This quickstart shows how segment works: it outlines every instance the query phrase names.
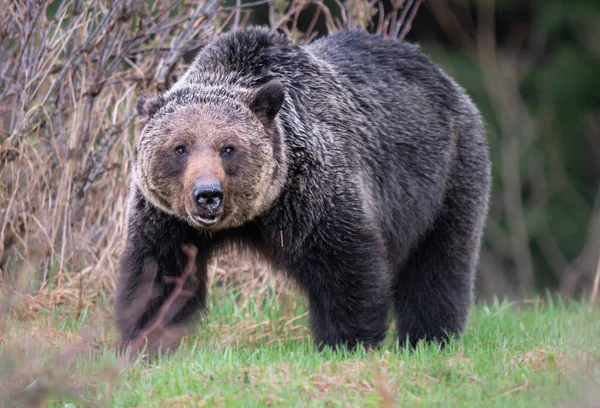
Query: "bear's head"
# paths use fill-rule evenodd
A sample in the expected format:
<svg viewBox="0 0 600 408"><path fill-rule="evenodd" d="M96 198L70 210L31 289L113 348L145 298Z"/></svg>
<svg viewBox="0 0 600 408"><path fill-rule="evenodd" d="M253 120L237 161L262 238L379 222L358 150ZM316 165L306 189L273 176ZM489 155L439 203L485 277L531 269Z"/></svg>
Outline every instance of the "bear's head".
<svg viewBox="0 0 600 408"><path fill-rule="evenodd" d="M183 88L161 97L140 96L136 108L141 121L134 151L133 164L134 181L147 199L159 208L187 222L196 228L213 230L239 226L258 215L272 204L282 190L285 168L285 155L281 141L277 115L284 101L284 86L277 80L273 80L252 90L232 90L221 87Z"/></svg>

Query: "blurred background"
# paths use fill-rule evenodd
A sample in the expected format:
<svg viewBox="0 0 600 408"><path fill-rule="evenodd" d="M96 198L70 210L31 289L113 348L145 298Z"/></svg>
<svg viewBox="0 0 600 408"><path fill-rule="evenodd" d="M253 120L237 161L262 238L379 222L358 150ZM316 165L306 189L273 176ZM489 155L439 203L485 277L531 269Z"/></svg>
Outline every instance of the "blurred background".
<svg viewBox="0 0 600 408"><path fill-rule="evenodd" d="M0 282L3 286L18 280L36 303L88 303L111 298L124 231L123 223L135 120L134 109L137 94L162 92L178 78L197 52L221 32L251 24L264 24L288 35L300 45L342 28L362 29L422 45L422 50L467 89L485 117L493 165L494 186L477 281L477 295L480 300L499 298L520 299L547 291L567 298L590 294L599 262L600 240L600 2L593 0L497 0L287 1L121 0L9 1L0 1ZM265 274L266 267L235 255L215 261L211 271L218 282L283 287Z"/></svg>

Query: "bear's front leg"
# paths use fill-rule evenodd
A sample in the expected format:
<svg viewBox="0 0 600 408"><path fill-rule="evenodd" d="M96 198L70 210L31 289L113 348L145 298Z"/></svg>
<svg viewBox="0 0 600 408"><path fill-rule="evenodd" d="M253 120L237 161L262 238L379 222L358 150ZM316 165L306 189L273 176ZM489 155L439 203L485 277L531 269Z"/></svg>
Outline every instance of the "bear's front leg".
<svg viewBox="0 0 600 408"><path fill-rule="evenodd" d="M345 237L335 244L345 241L343 246L332 248L331 244L337 240L335 238L323 241L319 248L312 248L296 274L300 284L308 294L310 324L313 337L319 348L345 346L353 350L359 343L368 349L375 348L384 340L387 330L387 316L391 303L391 274L382 248L372 240L356 232L353 238Z"/></svg>
<svg viewBox="0 0 600 408"><path fill-rule="evenodd" d="M116 323L121 336L121 348L131 347L133 352L146 345L149 352L153 352L160 348L175 346L179 341L186 325L205 306L207 289L206 285L207 275L206 247L187 225L153 208L148 203L142 203L129 217L127 241L120 260L120 274L117 287L116 310Z"/></svg>

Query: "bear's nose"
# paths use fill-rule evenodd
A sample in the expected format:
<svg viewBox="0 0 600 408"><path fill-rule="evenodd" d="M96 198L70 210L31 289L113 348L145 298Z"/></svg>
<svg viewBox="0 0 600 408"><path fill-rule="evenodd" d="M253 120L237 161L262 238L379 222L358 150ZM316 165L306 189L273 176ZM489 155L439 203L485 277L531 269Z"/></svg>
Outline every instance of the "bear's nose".
<svg viewBox="0 0 600 408"><path fill-rule="evenodd" d="M210 183L199 183L194 187L193 194L195 201L198 205L208 206L212 210L217 209L221 204L223 200L223 191L219 182L212 182Z"/></svg>

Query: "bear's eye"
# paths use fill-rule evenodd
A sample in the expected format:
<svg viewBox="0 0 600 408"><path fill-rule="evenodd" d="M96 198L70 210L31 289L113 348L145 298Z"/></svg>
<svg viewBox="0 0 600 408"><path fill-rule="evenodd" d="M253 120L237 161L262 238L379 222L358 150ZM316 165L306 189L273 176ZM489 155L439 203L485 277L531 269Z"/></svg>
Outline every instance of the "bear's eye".
<svg viewBox="0 0 600 408"><path fill-rule="evenodd" d="M233 146L227 146L222 149L222 155L227 156L229 156L233 154L235 150Z"/></svg>
<svg viewBox="0 0 600 408"><path fill-rule="evenodd" d="M185 146L177 146L175 149L175 153L179 155L184 155L186 153L186 149Z"/></svg>

